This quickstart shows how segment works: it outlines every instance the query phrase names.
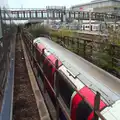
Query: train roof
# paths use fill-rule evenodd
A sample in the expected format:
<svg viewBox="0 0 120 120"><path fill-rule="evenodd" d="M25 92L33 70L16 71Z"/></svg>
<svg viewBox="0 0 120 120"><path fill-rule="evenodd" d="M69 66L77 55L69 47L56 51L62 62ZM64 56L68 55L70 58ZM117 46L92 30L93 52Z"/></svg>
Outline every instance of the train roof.
<svg viewBox="0 0 120 120"><path fill-rule="evenodd" d="M72 73L75 78L77 77L77 78L94 91L98 91L102 94L101 95L106 102L106 103L110 105L112 104L119 99L120 99L120 79L117 78L105 71L98 67L87 61L81 57L66 49L52 41L47 38L43 37L38 37L40 38L37 38L33 41L35 42L43 44L46 48L47 49L53 54L61 61L62 61L63 65Z"/></svg>

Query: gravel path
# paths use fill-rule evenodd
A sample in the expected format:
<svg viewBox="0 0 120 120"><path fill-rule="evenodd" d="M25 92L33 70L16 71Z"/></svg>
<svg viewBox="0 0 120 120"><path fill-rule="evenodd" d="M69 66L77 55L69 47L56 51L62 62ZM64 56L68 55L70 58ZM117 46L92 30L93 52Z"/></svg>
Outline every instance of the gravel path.
<svg viewBox="0 0 120 120"><path fill-rule="evenodd" d="M15 67L15 76L14 91L14 95L13 112L14 120L39 120L39 116L36 103L34 95L32 89L29 79L29 77L27 71L25 62L23 53L22 48L21 41L17 36L16 47L16 51L15 56L16 54Z"/></svg>

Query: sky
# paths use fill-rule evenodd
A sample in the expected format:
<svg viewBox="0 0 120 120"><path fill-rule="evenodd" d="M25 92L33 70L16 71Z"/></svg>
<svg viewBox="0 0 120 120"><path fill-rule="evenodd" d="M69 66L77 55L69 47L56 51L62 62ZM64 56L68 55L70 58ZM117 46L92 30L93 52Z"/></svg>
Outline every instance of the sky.
<svg viewBox="0 0 120 120"><path fill-rule="evenodd" d="M71 7L73 5L81 4L86 3L92 1L90 0L7 0L8 2L8 6L11 8L22 8L20 7L27 8L45 8L47 6L67 6L67 8Z"/></svg>

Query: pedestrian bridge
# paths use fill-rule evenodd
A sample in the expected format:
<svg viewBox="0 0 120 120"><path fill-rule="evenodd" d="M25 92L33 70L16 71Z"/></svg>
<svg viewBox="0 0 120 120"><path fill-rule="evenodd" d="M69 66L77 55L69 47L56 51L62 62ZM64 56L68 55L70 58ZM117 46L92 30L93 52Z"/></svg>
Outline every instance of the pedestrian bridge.
<svg viewBox="0 0 120 120"><path fill-rule="evenodd" d="M63 21L64 18L69 19L84 20L91 20L89 19L94 20L103 21L107 19L108 20L119 20L120 18L120 16L118 16L111 14L104 13L92 12L75 11L74 11L62 9L36 9L32 8L30 9L26 8L28 9L8 9L8 13L9 12L13 15L10 17L14 20L26 20L31 19L35 20L33 19L45 20L49 19L54 20L59 20ZM9 18L4 12L3 10L2 14L2 18L6 20L9 20Z"/></svg>

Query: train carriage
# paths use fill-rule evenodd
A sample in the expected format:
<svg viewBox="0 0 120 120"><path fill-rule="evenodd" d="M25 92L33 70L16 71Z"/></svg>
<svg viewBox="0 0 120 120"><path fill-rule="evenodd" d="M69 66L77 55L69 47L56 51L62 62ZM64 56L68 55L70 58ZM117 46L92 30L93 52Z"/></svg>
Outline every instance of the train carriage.
<svg viewBox="0 0 120 120"><path fill-rule="evenodd" d="M94 111L90 108L93 107L94 109L94 102L96 91L97 91L101 94L100 105L99 109L101 113L106 119L111 120L120 120L119 114L120 106L120 81L118 78L114 77L113 76L90 63L84 60L80 57L69 51L58 45L47 38L41 37L34 39L33 45L34 44L36 44L37 50L38 53L36 57L38 61L38 63L43 56L45 58L44 59L41 64L42 64L42 68L46 76L54 90L56 90L56 81L59 81L60 96L64 103L67 107L72 120L93 120L94 116ZM52 99L53 103L55 103L55 98L54 94L48 84L46 82L46 87L49 94ZM75 88L79 91L80 95L76 92L70 84L74 85ZM66 119L64 115L64 113L62 113L60 118L63 119L61 120ZM58 68L55 67L55 64L58 59ZM44 51L41 57L40 56L43 49ZM83 96L86 100L86 103L83 99ZM91 107L88 105L90 103ZM58 69L57 73L56 69ZM56 80L55 78L56 75Z"/></svg>

